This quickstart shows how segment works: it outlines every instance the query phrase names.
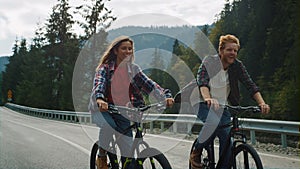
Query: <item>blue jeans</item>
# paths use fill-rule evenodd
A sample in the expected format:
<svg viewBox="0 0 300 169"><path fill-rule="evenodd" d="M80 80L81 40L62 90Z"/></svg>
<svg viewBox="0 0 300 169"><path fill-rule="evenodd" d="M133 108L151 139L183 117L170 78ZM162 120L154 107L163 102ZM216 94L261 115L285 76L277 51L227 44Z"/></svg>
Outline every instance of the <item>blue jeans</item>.
<svg viewBox="0 0 300 169"><path fill-rule="evenodd" d="M133 137L132 130L130 130L126 133L122 134L130 125L130 121L126 118L124 117L120 114L115 114L107 112L93 112L92 115L92 122L95 123L100 128L99 133L99 141L98 146L106 150L108 150L109 146L109 144L112 140L114 134L117 139L117 143L121 153L121 156L126 157L130 157L131 155L131 150L133 142Z"/></svg>
<svg viewBox="0 0 300 169"><path fill-rule="evenodd" d="M199 106L198 113L197 117L202 121L204 122L204 124L198 136L198 143L196 143L195 148L198 149L202 149L205 147L215 139L215 137L218 137L220 146L219 147L219 158L223 152L223 148L226 146L226 142L229 136L230 131L230 127L227 127L217 128L231 122L231 117L230 113L226 110L220 109L215 111L212 107L211 109L204 103L200 103ZM224 163L221 166L222 169L228 169L229 167L229 163L231 151L230 147L224 155L223 159ZM196 107L198 108L198 104Z"/></svg>

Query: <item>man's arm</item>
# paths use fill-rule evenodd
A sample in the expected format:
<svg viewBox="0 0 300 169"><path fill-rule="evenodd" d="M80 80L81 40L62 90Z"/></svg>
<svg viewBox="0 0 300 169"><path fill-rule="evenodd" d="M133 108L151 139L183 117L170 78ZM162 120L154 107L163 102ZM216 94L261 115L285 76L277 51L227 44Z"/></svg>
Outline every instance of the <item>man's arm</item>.
<svg viewBox="0 0 300 169"><path fill-rule="evenodd" d="M261 112L264 114L268 114L270 110L270 108L268 104L266 104L260 92L256 92L253 96L253 97L257 103L260 107L261 108Z"/></svg>
<svg viewBox="0 0 300 169"><path fill-rule="evenodd" d="M211 98L210 92L208 87L204 86L200 87L200 94L205 102L207 103L208 107L210 107L212 105L216 110L219 109L219 102L215 99Z"/></svg>

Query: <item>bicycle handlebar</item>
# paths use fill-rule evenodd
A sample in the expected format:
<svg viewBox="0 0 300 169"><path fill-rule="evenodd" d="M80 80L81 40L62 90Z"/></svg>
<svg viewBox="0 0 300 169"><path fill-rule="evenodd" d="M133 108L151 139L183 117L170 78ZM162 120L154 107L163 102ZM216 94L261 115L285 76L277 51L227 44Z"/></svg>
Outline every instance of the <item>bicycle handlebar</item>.
<svg viewBox="0 0 300 169"><path fill-rule="evenodd" d="M157 110L160 110L165 108L166 107L164 103L160 102L156 103L154 103L152 104L146 105L142 107L135 108L135 107L132 108L124 106L119 106L111 104L108 106L108 110L109 110L113 113L119 113L121 111L138 112L143 112L147 110L152 107L156 107Z"/></svg>
<svg viewBox="0 0 300 169"><path fill-rule="evenodd" d="M235 112L241 113L242 112L248 112L259 113L261 112L261 108L258 106L238 106L224 105L220 105L222 108L234 111ZM208 103L205 102L201 102L206 104Z"/></svg>
<svg viewBox="0 0 300 169"><path fill-rule="evenodd" d="M225 108L227 108L236 112L247 112L260 113L261 111L260 107L258 106L237 106L225 105Z"/></svg>

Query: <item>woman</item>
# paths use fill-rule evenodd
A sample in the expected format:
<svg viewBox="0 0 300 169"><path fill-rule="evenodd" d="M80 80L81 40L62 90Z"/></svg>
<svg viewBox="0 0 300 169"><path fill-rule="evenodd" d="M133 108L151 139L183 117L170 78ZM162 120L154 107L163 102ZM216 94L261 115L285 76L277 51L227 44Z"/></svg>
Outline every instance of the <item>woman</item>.
<svg viewBox="0 0 300 169"><path fill-rule="evenodd" d="M100 128L99 135L99 154L96 163L98 168L107 168L106 150L113 135L112 133L116 133L120 132L119 135L125 129L130 126L130 121L121 115L119 114L113 114L108 112L108 105L111 104L123 106L130 106L138 107L144 105L145 103L143 99L142 92L144 93L153 95L156 99L164 98L166 102L166 106L172 106L174 101L171 94L170 90L164 89L144 74L138 65L134 64L134 44L133 40L126 36L120 36L111 43L102 57L96 70L96 73L94 78L93 97L92 105L96 105L89 109L92 113L92 120ZM125 157L130 157L130 151L133 140L131 131L117 140L122 156L122 163L124 164Z"/></svg>

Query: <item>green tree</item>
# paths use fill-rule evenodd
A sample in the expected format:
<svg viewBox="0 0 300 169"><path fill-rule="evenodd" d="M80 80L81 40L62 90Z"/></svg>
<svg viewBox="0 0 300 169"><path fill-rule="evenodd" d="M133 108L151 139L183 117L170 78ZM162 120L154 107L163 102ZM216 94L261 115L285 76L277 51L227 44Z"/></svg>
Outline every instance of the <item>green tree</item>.
<svg viewBox="0 0 300 169"><path fill-rule="evenodd" d="M20 66L24 63L24 59L28 51L27 48L27 44L26 39L21 39L21 41L16 40L13 49L13 54L10 58L9 56L9 63L6 68L6 70L7 71L3 72L3 82L2 91L3 93L7 93L8 90L12 90L13 94L13 100L15 103L22 104L22 102L16 101L16 97L18 97L17 87L23 79L22 78L20 70Z"/></svg>
<svg viewBox="0 0 300 169"><path fill-rule="evenodd" d="M6 94L8 93L3 93L3 88L2 90L3 86L2 88L3 85L2 80L2 71L0 74L0 88L1 86L0 95L0 105L2 106L4 102L6 102L5 98L7 97Z"/></svg>
<svg viewBox="0 0 300 169"><path fill-rule="evenodd" d="M194 41L195 47L194 51L198 56L199 58L203 58L208 55L210 55L216 53L215 51L214 53L214 48L211 44L208 38L210 30L209 25L204 25L200 32L196 32L196 34L195 43Z"/></svg>
<svg viewBox="0 0 300 169"><path fill-rule="evenodd" d="M84 19L84 21L78 21L78 22L85 32L85 34L84 38L86 39L90 38L94 35L101 30L106 29L110 26L113 21L116 20L116 17L112 15L112 10L109 10L105 5L103 1L104 0L83 0L88 3L86 3L75 8L78 10L74 13L79 13Z"/></svg>
<svg viewBox="0 0 300 169"><path fill-rule="evenodd" d="M150 64L151 68L152 68L150 72L150 78L154 79L158 84L164 84L164 78L162 73L161 72L166 69L165 68L164 62L161 57L161 55L158 48L157 49L156 47L153 55L152 60Z"/></svg>
<svg viewBox="0 0 300 169"><path fill-rule="evenodd" d="M73 109L72 100L71 87L65 88L66 84L71 84L72 74L69 70L74 66L78 54L79 46L78 41L75 37L75 35L71 33L71 29L74 23L73 17L70 13L70 6L67 0L58 0L58 4L56 4L53 8L47 23L46 24L46 32L45 36L49 43L49 44L46 48L46 63L47 67L52 69L49 77L52 81L52 90L53 100L52 104L54 109L66 109L68 110Z"/></svg>
<svg viewBox="0 0 300 169"><path fill-rule="evenodd" d="M272 100L274 112L271 116L278 118L292 120L300 120L299 113L297 113L299 110L299 88L297 84L299 85L299 66L294 63L299 63L299 59L297 59L299 52L299 23L298 18L300 14L299 7L298 8L299 2L294 0L280 1L279 0L274 2L274 11L277 11L272 21L272 24L267 33L268 37L266 44L265 56L262 61L266 66L263 67L263 72L261 78L262 81L270 82L265 86L269 87L268 97Z"/></svg>
<svg viewBox="0 0 300 169"><path fill-rule="evenodd" d="M77 13L85 20L77 23L84 29L85 34L81 38L81 44L85 44L80 47L80 51L79 56L77 60L77 64L73 74L73 82L77 82L72 87L74 97L73 97L75 109L79 111L87 111L87 107L92 86L92 82L95 72L98 63L108 44L107 39L108 34L106 30L116 18L112 15L112 11L107 8L102 0L85 0L86 3L75 8Z"/></svg>
<svg viewBox="0 0 300 169"><path fill-rule="evenodd" d="M211 32L210 38L216 48L219 36L228 33L237 35L241 43L241 49L239 52L239 58L243 61L252 77L259 85L266 101L271 105L272 111L268 117L269 118L296 120L300 119L297 113L299 110L299 90L296 86L299 82L299 69L296 63L298 63L297 54L299 51L299 22L297 18L299 17L299 2L294 0L283 1L277 0L274 1L270 0L261 1L257 0L241 0L226 4L219 18ZM242 93L242 104L248 104L252 102L243 88Z"/></svg>

